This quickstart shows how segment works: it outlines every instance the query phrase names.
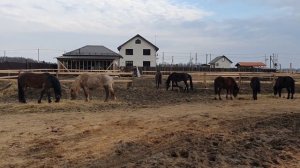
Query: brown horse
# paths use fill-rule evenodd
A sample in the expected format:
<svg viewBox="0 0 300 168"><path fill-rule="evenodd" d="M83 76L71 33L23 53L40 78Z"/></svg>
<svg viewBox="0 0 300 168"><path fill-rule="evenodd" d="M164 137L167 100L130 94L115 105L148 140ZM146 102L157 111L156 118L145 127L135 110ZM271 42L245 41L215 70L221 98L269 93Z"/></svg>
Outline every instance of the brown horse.
<svg viewBox="0 0 300 168"><path fill-rule="evenodd" d="M179 86L178 83L179 82L183 81L185 84L184 92L185 91L189 92L189 86L187 81L189 80L190 82L190 89L193 90L193 87L192 76L187 73L180 73L175 72L171 73L168 77L166 81L166 90L168 90L170 86L171 80L172 82L172 89L173 91L173 87L179 87L181 89L183 88Z"/></svg>
<svg viewBox="0 0 300 168"><path fill-rule="evenodd" d="M219 99L220 100L222 100L220 96L220 93L222 89L226 89L226 99L228 99L228 93L230 96L231 101L232 99L232 94L235 98L236 97L239 91L239 88L237 84L233 78L231 77L217 77L214 81L214 85L215 95L217 95L218 93ZM217 97L214 98L217 99Z"/></svg>
<svg viewBox="0 0 300 168"><path fill-rule="evenodd" d="M253 93L253 99L256 100L257 100L257 94L260 93L260 89L261 91L260 86L260 79L258 77L254 77L252 78L251 79L250 86L251 86Z"/></svg>
<svg viewBox="0 0 300 168"><path fill-rule="evenodd" d="M109 93L111 94L111 98L114 100L116 99L113 87L113 79L111 76L104 74L86 74L86 73L78 76L73 83L70 90L72 100L76 99L77 96L80 89L81 87L83 90L86 98L86 102L90 100L89 91L91 89L99 88L100 87L104 87L106 94L105 102L107 102L108 101Z"/></svg>
<svg viewBox="0 0 300 168"><path fill-rule="evenodd" d="M275 94L276 96L278 91L279 97L281 97L281 90L284 88L286 88L288 93L287 99L292 99L294 98L295 90L295 81L292 77L288 76L282 76L277 78L275 84L273 88L274 92L274 96ZM291 94L291 98L290 96Z"/></svg>
<svg viewBox="0 0 300 168"><path fill-rule="evenodd" d="M20 73L18 77L18 94L19 102L24 103L26 103L25 94L24 88L25 90L27 87L34 88L40 88L42 89L41 94L38 100L38 103L41 103L41 100L45 92L47 92L48 98L48 102L51 103L50 87L54 89L55 97L56 98L55 102L59 102L61 97L61 86L59 80L55 77L51 75L48 73L39 74L31 73Z"/></svg>
<svg viewBox="0 0 300 168"><path fill-rule="evenodd" d="M162 84L162 73L158 70L155 75L155 78L156 88L159 89L159 85Z"/></svg>

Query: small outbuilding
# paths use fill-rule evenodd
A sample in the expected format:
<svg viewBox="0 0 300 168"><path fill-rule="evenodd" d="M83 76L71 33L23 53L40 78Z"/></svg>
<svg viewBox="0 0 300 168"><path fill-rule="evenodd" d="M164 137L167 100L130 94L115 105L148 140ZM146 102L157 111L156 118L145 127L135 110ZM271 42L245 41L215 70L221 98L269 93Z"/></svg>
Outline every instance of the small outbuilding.
<svg viewBox="0 0 300 168"><path fill-rule="evenodd" d="M224 56L219 56L215 58L209 62L210 68L231 68L231 64L233 63L230 59L223 55Z"/></svg>
<svg viewBox="0 0 300 168"><path fill-rule="evenodd" d="M61 69L66 69L70 70L74 69L79 70L114 70L118 68L120 62L120 58L122 58L122 56L107 48L103 46L99 45L88 45L78 49L68 52L59 57L57 57L58 63L58 68Z"/></svg>

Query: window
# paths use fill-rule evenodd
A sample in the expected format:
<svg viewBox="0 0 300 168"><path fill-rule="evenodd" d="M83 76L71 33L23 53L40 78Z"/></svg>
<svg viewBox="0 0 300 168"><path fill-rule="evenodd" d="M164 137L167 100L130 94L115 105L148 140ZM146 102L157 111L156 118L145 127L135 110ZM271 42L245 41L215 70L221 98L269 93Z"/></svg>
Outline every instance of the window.
<svg viewBox="0 0 300 168"><path fill-rule="evenodd" d="M223 63L225 61L225 57L223 57L222 59Z"/></svg>
<svg viewBox="0 0 300 168"><path fill-rule="evenodd" d="M133 55L133 49L126 49L125 53L126 52L125 54L128 55Z"/></svg>
<svg viewBox="0 0 300 168"><path fill-rule="evenodd" d="M133 67L133 61L126 61L125 64L126 67Z"/></svg>
<svg viewBox="0 0 300 168"><path fill-rule="evenodd" d="M135 44L141 44L141 40L139 39L138 38L135 42Z"/></svg>
<svg viewBox="0 0 300 168"><path fill-rule="evenodd" d="M150 61L143 61L143 67L150 67Z"/></svg>
<svg viewBox="0 0 300 168"><path fill-rule="evenodd" d="M143 55L151 55L151 50L149 49L143 49Z"/></svg>
<svg viewBox="0 0 300 168"><path fill-rule="evenodd" d="M219 63L215 63L215 66L219 66Z"/></svg>

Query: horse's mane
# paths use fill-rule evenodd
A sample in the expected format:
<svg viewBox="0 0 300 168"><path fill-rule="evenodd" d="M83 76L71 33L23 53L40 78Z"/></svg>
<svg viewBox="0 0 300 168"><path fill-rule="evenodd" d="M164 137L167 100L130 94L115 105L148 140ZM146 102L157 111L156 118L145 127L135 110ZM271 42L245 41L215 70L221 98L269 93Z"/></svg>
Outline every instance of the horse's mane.
<svg viewBox="0 0 300 168"><path fill-rule="evenodd" d="M61 95L61 86L59 80L55 77L49 74L45 74L48 75L48 79L52 84L55 94L62 96Z"/></svg>

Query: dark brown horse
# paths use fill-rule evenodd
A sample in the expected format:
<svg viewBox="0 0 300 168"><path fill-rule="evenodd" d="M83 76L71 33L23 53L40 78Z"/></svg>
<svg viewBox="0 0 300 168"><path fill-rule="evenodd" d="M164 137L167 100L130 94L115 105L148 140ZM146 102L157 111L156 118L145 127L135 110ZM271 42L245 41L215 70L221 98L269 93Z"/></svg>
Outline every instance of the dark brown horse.
<svg viewBox="0 0 300 168"><path fill-rule="evenodd" d="M162 82L162 73L158 70L155 75L155 78L156 88L159 89L159 86Z"/></svg>
<svg viewBox="0 0 300 168"><path fill-rule="evenodd" d="M233 78L231 77L217 77L214 81L214 85L215 95L217 95L218 93L219 99L220 100L222 100L220 94L222 89L225 89L227 91L226 95L226 99L228 99L228 93L230 96L231 101L232 99L232 94L235 98L236 97L239 91L239 88L237 84ZM217 99L217 97L214 98Z"/></svg>
<svg viewBox="0 0 300 168"><path fill-rule="evenodd" d="M274 92L274 96L275 94L276 96L278 91L279 97L281 97L281 90L284 88L286 88L288 93L288 95L287 99L289 99L291 94L291 99L293 99L293 96L295 92L295 82L293 78L288 76L281 76L283 77L278 77L276 80L275 84L273 88Z"/></svg>
<svg viewBox="0 0 300 168"><path fill-rule="evenodd" d="M174 86L181 88L183 87L178 86L178 82L184 81L185 85L184 91L185 89L188 93L189 91L189 86L187 82L189 79L190 83L190 89L193 90L193 87L192 76L186 73L178 73L175 72L171 73L168 77L166 81L166 90L168 90L170 86L170 82L172 81L172 91Z"/></svg>
<svg viewBox="0 0 300 168"><path fill-rule="evenodd" d="M257 100L257 94L260 93L260 79L258 77L255 77L251 78L250 86L251 86L253 93L253 99L256 100Z"/></svg>
<svg viewBox="0 0 300 168"><path fill-rule="evenodd" d="M47 92L48 100L49 103L51 103L51 100L50 89L53 88L55 95L55 102L59 102L61 97L61 86L59 80L55 77L51 75L48 73L37 74L35 73L20 73L18 77L18 94L19 102L24 103L26 103L26 101L24 89L29 88L27 87L42 89L41 92L40 96L38 100L38 103L41 103L41 100L45 92Z"/></svg>

